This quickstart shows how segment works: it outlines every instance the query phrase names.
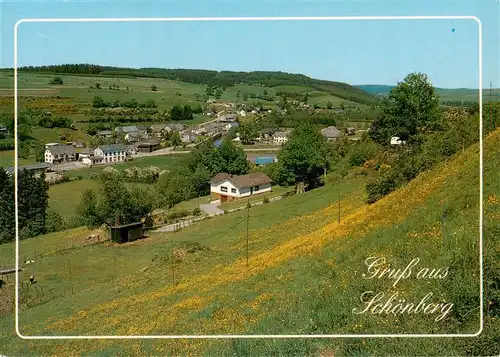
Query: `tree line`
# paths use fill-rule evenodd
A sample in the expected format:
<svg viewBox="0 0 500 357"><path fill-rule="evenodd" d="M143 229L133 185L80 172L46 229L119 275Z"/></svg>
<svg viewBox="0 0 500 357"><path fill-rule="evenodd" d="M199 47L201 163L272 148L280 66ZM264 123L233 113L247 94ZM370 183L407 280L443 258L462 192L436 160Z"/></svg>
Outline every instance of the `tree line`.
<svg viewBox="0 0 500 357"><path fill-rule="evenodd" d="M31 66L18 68L22 72L83 74L104 76L145 77L162 78L218 87L229 87L239 83L265 86L272 87L280 85L308 85L320 91L326 91L347 100L352 100L362 103L371 104L376 102L375 97L360 89L349 85L345 83L314 79L301 74L294 74L278 71L259 71L245 72L186 69L140 68L141 69L115 67L91 65L87 64L66 64L62 65L46 66L35 67Z"/></svg>
<svg viewBox="0 0 500 357"><path fill-rule="evenodd" d="M23 170L18 170L18 205L19 235L20 239L24 239L47 233L50 229L52 223L47 214L48 202L48 184L45 180L45 175L43 174L36 178L33 171ZM15 238L15 212L14 189L14 178L2 167L0 167L0 243L12 242Z"/></svg>

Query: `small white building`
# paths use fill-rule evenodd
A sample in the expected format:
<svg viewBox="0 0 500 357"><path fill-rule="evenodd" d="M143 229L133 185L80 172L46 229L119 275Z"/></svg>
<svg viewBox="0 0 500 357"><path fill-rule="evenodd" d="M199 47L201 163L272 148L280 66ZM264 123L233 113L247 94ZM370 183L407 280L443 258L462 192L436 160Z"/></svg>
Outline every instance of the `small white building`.
<svg viewBox="0 0 500 357"><path fill-rule="evenodd" d="M88 166L92 166L98 164L103 164L104 162L104 158L100 156L96 156L92 155L90 156L86 156L81 159L82 163Z"/></svg>
<svg viewBox="0 0 500 357"><path fill-rule="evenodd" d="M71 145L67 145L57 144L47 147L44 154L44 161L47 163L58 163L66 161L76 161L76 153L75 148Z"/></svg>
<svg viewBox="0 0 500 357"><path fill-rule="evenodd" d="M399 145L406 144L406 141L401 140L399 137L395 136L391 137L391 139L390 144L393 145Z"/></svg>
<svg viewBox="0 0 500 357"><path fill-rule="evenodd" d="M233 175L226 173L218 173L211 181L211 197L214 201L220 199L221 203L234 200L235 199L243 198L272 191L271 180L268 176L261 172L244 175Z"/></svg>
<svg viewBox="0 0 500 357"><path fill-rule="evenodd" d="M244 110L240 110L239 113L240 116L245 117L246 115L246 111Z"/></svg>
<svg viewBox="0 0 500 357"><path fill-rule="evenodd" d="M94 150L94 157L102 157L103 161L101 162L106 163L121 162L125 161L126 157L127 149L125 145L119 144L113 144L109 145L102 145L98 147Z"/></svg>

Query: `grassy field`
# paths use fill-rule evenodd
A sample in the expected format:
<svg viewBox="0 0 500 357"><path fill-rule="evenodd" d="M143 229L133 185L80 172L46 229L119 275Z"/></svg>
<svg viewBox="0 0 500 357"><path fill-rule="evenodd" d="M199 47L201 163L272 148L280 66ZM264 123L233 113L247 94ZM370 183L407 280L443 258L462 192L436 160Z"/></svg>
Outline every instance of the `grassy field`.
<svg viewBox="0 0 500 357"><path fill-rule="evenodd" d="M116 164L110 165L114 168L123 171L128 168L134 167L143 168L151 166L156 166L163 170L168 170L170 169L183 157L181 153L177 155L154 156L139 158L135 158L134 160ZM100 172L105 166L101 166L97 165L89 168L84 168L76 170L71 171L67 171L65 174L72 177L80 176L84 178L89 178L93 174Z"/></svg>
<svg viewBox="0 0 500 357"><path fill-rule="evenodd" d="M13 150L10 150L6 151L0 151L0 167L5 167L14 166L14 160L15 156ZM19 158L18 161L18 165L22 166L23 165L27 165L35 163L35 159L23 159Z"/></svg>
<svg viewBox="0 0 500 357"><path fill-rule="evenodd" d="M82 193L85 189L96 189L100 186L96 180L86 179L57 184L49 187L49 209L59 212L66 223L71 223L77 214L77 206L81 199Z"/></svg>
<svg viewBox="0 0 500 357"><path fill-rule="evenodd" d="M20 274L23 281L35 272L38 282L35 288L22 288L21 332L26 335L169 334L312 334L339 333L475 333L478 328L478 193L479 151L475 145L432 171L423 173L407 185L372 205L365 204L364 179L358 178L290 197L272 204L256 206L250 209L249 228L249 264L246 266L246 211L224 215L196 224L176 233L150 233L147 239L119 246L110 244L84 245L86 230L78 229L22 241L21 256L36 259ZM0 319L2 353L13 355L216 355L220 356L267 355L280 356L299 355L496 355L495 338L499 331L495 321L487 317L485 333L474 339L413 339L410 344L378 339L350 339L238 340L40 341L27 342L14 336L12 314L4 314ZM398 315L352 314L353 308L362 308L359 295L368 290L399 294L409 301L417 303L428 291L433 293L431 301L454 302L453 310L443 320L435 322L436 314ZM484 163L485 175L485 262L491 264L499 250L494 228L499 224L500 182L497 178L500 157L495 152L500 143L500 130L486 138ZM418 267L439 268L449 267L449 275L443 279L402 279L397 283L385 279L367 280L360 277L367 270L363 263L369 256L384 257L391 266L403 269L414 257L421 259ZM13 262L13 244L0 245L0 258L4 266ZM448 210L444 236L440 225L444 206ZM336 196L341 189L341 215L339 224ZM42 288L45 293L36 301L36 297ZM13 289L11 280L4 289Z"/></svg>
<svg viewBox="0 0 500 357"><path fill-rule="evenodd" d="M59 212L66 223L72 224L78 213L77 208L82 196L83 191L87 189L99 189L99 184L97 180L87 179L82 179L49 186L49 209ZM151 185L140 183L128 183L129 186L134 187L152 187Z"/></svg>

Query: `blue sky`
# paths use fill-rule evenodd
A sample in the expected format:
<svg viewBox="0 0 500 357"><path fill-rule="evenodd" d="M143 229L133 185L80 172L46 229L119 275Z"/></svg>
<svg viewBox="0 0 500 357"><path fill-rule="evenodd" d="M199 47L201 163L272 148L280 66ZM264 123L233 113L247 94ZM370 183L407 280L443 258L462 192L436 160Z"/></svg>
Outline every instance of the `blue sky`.
<svg viewBox="0 0 500 357"><path fill-rule="evenodd" d="M425 72L435 86L449 88L478 88L478 24L472 20L399 20L390 21L226 22L144 23L22 23L19 28L19 65L36 65L68 63L82 63L134 67L193 68L223 70L278 70L295 73L302 73L312 77L356 84L395 84L411 71ZM1 67L13 67L13 26L20 18L128 17L216 17L239 16L331 16L396 15L475 15L481 20L483 27L483 87L488 87L491 80L493 87L500 87L500 9L498 1L341 1L224 1L89 2L63 1L43 1L0 2L1 22Z"/></svg>

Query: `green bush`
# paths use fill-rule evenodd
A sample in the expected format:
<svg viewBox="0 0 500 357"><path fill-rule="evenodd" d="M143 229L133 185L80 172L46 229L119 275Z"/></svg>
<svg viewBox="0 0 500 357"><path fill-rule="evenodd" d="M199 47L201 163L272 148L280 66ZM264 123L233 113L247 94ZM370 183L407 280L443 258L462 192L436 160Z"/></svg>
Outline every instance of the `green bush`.
<svg viewBox="0 0 500 357"><path fill-rule="evenodd" d="M377 153L379 149L378 145L372 141L367 141L365 142L361 141L353 145L350 149L347 155L347 160L351 166L360 166L370 159L374 158Z"/></svg>
<svg viewBox="0 0 500 357"><path fill-rule="evenodd" d="M266 196L264 196L263 201L264 204L266 204L270 202L269 198Z"/></svg>
<svg viewBox="0 0 500 357"><path fill-rule="evenodd" d="M368 196L367 203L373 203L377 201L381 198L393 191L401 185L403 181L399 175L396 170L392 169L375 179L370 181L366 185L366 189Z"/></svg>
<svg viewBox="0 0 500 357"><path fill-rule="evenodd" d="M54 85L58 85L63 84L63 79L60 77L55 77L48 83Z"/></svg>
<svg viewBox="0 0 500 357"><path fill-rule="evenodd" d="M198 207L197 207L193 209L192 214L196 216L202 215L201 214L201 209Z"/></svg>

